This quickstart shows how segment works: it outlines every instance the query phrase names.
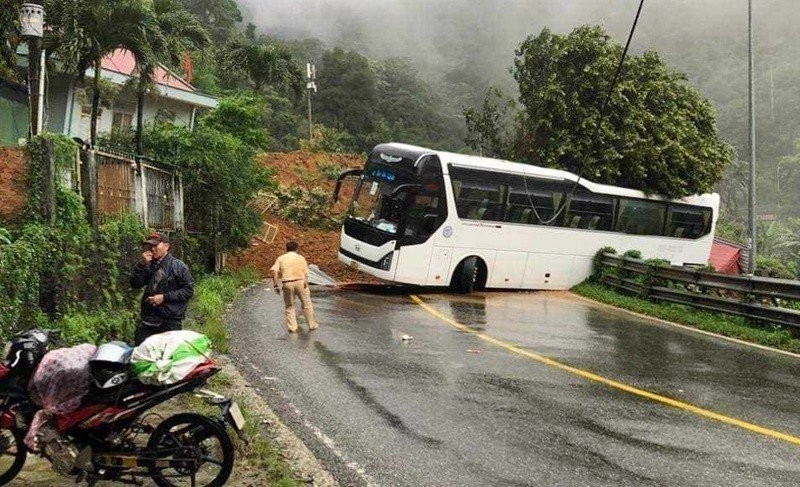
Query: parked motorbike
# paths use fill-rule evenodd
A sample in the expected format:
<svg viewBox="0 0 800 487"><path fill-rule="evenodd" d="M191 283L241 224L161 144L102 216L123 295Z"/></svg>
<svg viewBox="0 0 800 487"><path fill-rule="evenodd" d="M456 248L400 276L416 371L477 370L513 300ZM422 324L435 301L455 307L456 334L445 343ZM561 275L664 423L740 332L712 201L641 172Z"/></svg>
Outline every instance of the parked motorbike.
<svg viewBox="0 0 800 487"><path fill-rule="evenodd" d="M114 369L114 360L106 360L112 366L99 371L103 379L83 400L80 407L73 412L54 416L38 431L37 438L38 454L49 460L55 472L92 485L103 479L138 484L139 479L149 477L159 486L168 487L183 485L217 487L225 484L232 472L234 460L234 449L227 425L243 438L244 418L237 404L229 399L201 388L220 370L215 362L208 360L197 367L181 381L165 386L147 385ZM24 442L24 438L39 407L28 397L28 384L39 362L53 343L55 336L50 330L32 330L13 339L4 362L0 364L0 486L10 482L22 469L29 451ZM206 402L219 407L219 414L213 417L191 412L179 413L164 419L149 410L164 402L184 393L194 393ZM115 352L113 347L108 347L99 353ZM96 383L98 371L92 370Z"/></svg>

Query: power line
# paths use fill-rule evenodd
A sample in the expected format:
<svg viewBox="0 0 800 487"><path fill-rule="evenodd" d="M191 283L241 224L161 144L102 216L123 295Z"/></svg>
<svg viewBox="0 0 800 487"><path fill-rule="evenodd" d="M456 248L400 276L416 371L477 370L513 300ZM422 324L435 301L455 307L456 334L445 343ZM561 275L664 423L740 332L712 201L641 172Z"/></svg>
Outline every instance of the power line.
<svg viewBox="0 0 800 487"><path fill-rule="evenodd" d="M591 140L592 144L591 147L593 152L596 145L605 109L618 80L634 33L636 29L643 6L645 0L640 0L638 8L622 54L617 66L613 77L606 94L599 108L599 114ZM526 193L533 212L540 224L546 225L555 221L565 209L575 192L584 173L586 164L581 165L577 180L574 183L569 195L564 199L563 204L556 212L554 208L554 213L551 218L545 221L539 215L531 198L527 183L527 177L523 175L523 179Z"/></svg>

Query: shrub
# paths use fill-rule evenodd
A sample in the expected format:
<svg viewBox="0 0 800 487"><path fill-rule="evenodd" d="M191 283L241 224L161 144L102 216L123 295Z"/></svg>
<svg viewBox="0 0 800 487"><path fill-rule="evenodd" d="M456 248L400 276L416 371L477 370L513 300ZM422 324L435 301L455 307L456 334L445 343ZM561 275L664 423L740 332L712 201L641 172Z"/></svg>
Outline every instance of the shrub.
<svg viewBox="0 0 800 487"><path fill-rule="evenodd" d="M609 273L602 267L601 261L603 254L608 253L616 254L618 252L613 247L607 246L600 249L595 255L592 260L593 272L592 276L589 278L594 281L598 281L602 279L603 276Z"/></svg>
<svg viewBox="0 0 800 487"><path fill-rule="evenodd" d="M277 211L278 215L296 224L323 229L331 229L340 226L341 222L330 215L331 201L329 190L321 187L313 186L308 189L297 186L286 188L280 188L276 192L280 202Z"/></svg>
<svg viewBox="0 0 800 487"><path fill-rule="evenodd" d="M792 266L784 263L777 259L772 258L759 255L756 256L756 268L755 275L763 277L767 277L783 279L795 279L797 276Z"/></svg>
<svg viewBox="0 0 800 487"><path fill-rule="evenodd" d="M642 256L641 251L637 250L628 250L624 252L623 256L626 257L634 259L642 259Z"/></svg>
<svg viewBox="0 0 800 487"><path fill-rule="evenodd" d="M7 338L18 331L36 326L59 327L67 342L103 340L128 337L135 322L138 293L129 289L128 278L132 260L136 258L144 229L136 217L130 214L114 215L96 230L88 224L86 212L81 197L56 181L56 217L54 226L47 226L41 220L42 172L45 139L53 139L57 168L70 168L75 156L75 145L62 137L47 135L32 140L29 149L29 179L32 183L28 194L26 222L11 231L6 231L8 243L0 247L0 338Z"/></svg>
<svg viewBox="0 0 800 487"><path fill-rule="evenodd" d="M317 163L318 172L324 180L335 181L343 170L342 166L334 162L330 161L322 161Z"/></svg>
<svg viewBox="0 0 800 487"><path fill-rule="evenodd" d="M313 129L313 137L312 141L301 140L300 145L301 149L312 152L325 152L336 153L353 152L356 146L355 138L351 134L344 130L339 130L322 125L316 124Z"/></svg>

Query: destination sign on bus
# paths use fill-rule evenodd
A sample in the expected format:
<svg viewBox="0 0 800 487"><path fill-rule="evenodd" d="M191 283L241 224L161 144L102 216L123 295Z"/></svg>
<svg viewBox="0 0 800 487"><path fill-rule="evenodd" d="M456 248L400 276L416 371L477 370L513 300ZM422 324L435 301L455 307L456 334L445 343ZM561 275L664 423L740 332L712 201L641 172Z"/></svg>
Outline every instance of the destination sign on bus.
<svg viewBox="0 0 800 487"><path fill-rule="evenodd" d="M395 181L396 177L394 173L390 171L383 169L375 168L367 172L368 176L374 179L380 180L388 182L392 182Z"/></svg>

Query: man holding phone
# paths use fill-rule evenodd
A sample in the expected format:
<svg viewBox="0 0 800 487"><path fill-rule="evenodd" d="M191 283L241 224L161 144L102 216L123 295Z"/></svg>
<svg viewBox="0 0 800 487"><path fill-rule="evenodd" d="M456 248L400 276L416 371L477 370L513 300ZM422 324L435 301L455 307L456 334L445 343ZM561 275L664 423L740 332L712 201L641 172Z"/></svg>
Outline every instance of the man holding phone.
<svg viewBox="0 0 800 487"><path fill-rule="evenodd" d="M141 318L135 333L135 345L139 344L152 335L168 331L181 329L188 302L193 295L194 281L186 264L172 255L168 236L159 232L151 232L144 241L144 251L132 270L130 282L133 289L144 288L141 304Z"/></svg>

